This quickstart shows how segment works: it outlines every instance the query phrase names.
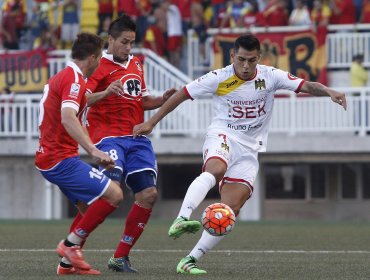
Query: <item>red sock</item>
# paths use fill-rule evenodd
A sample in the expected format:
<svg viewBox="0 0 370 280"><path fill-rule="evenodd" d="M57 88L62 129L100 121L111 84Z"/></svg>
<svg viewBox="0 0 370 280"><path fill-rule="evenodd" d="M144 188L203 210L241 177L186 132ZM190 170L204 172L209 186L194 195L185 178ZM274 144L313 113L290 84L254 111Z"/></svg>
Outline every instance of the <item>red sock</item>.
<svg viewBox="0 0 370 280"><path fill-rule="evenodd" d="M124 256L128 256L129 252L141 235L144 230L144 228L150 217L152 209L147 209L140 206L134 203L127 217L125 229L121 240L116 249L114 256L115 258L119 258Z"/></svg>
<svg viewBox="0 0 370 280"><path fill-rule="evenodd" d="M70 233L73 232L73 231L82 218L83 216L79 211L78 212L71 224L70 227L69 231Z"/></svg>
<svg viewBox="0 0 370 280"><path fill-rule="evenodd" d="M73 231L75 234L85 240L91 232L100 224L104 221L107 216L117 209L117 207L112 205L104 199L98 199L88 207L87 211L84 214L82 218L75 227Z"/></svg>

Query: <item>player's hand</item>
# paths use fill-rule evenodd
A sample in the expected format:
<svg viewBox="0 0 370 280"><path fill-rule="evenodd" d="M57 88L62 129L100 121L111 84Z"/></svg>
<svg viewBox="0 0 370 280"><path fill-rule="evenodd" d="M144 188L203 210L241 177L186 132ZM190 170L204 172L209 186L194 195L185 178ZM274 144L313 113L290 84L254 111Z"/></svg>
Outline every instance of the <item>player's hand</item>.
<svg viewBox="0 0 370 280"><path fill-rule="evenodd" d="M106 92L107 96L109 96L113 94L119 95L123 95L123 86L121 80L117 80L113 82L106 88Z"/></svg>
<svg viewBox="0 0 370 280"><path fill-rule="evenodd" d="M344 93L342 93L334 91L335 92L331 92L330 96L333 102L337 103L338 104L344 108L345 111L347 108L346 97Z"/></svg>
<svg viewBox="0 0 370 280"><path fill-rule="evenodd" d="M116 166L114 160L110 158L110 156L103 152L97 149L93 151L91 155L93 158L95 163L99 165L108 170L113 168Z"/></svg>
<svg viewBox="0 0 370 280"><path fill-rule="evenodd" d="M133 131L133 136L134 138L138 136L147 135L151 133L153 129L153 126L152 126L146 122L139 124L134 126Z"/></svg>
<svg viewBox="0 0 370 280"><path fill-rule="evenodd" d="M172 88L168 90L163 93L163 103L167 100L174 94L178 91L176 90L178 89Z"/></svg>

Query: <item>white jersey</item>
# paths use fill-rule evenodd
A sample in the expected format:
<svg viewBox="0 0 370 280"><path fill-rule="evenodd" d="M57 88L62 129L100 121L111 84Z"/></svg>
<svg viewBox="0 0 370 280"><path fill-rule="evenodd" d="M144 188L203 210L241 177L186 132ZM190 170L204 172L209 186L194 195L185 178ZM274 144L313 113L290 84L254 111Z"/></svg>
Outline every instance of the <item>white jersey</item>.
<svg viewBox="0 0 370 280"><path fill-rule="evenodd" d="M225 133L232 139L237 141L255 151L262 152L266 150L269 123L272 113L275 91L279 89L284 89L299 92L304 80L296 77L287 72L271 67L263 65L257 65L255 75L249 80L243 80L237 77L234 71L233 63L225 68L212 71L185 86L185 90L193 100L211 93L213 94L213 118L212 122L208 128L208 133Z"/></svg>

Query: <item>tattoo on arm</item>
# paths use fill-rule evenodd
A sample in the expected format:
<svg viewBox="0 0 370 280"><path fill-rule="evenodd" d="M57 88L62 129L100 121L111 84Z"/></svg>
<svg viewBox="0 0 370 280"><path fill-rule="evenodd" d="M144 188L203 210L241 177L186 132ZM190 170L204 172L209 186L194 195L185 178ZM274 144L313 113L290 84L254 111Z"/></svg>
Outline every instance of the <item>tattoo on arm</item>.
<svg viewBox="0 0 370 280"><path fill-rule="evenodd" d="M315 82L305 82L305 90L301 90L304 91L305 91L314 96L327 96L329 95L327 90L326 86L323 85L319 83Z"/></svg>

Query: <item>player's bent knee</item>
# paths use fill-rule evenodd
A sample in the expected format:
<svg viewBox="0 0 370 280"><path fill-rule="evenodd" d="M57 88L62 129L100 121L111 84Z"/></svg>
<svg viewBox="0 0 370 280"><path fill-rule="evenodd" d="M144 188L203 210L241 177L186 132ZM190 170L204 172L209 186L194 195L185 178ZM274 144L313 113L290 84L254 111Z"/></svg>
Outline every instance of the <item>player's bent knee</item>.
<svg viewBox="0 0 370 280"><path fill-rule="evenodd" d="M109 186L105 193L104 193L103 197L113 205L117 205L118 206L119 204L123 199L124 198L122 190L118 184L112 181Z"/></svg>
<svg viewBox="0 0 370 280"><path fill-rule="evenodd" d="M135 198L138 203L146 208L152 208L154 205L157 199L158 195L157 189L155 187L151 187L143 190L135 195Z"/></svg>

